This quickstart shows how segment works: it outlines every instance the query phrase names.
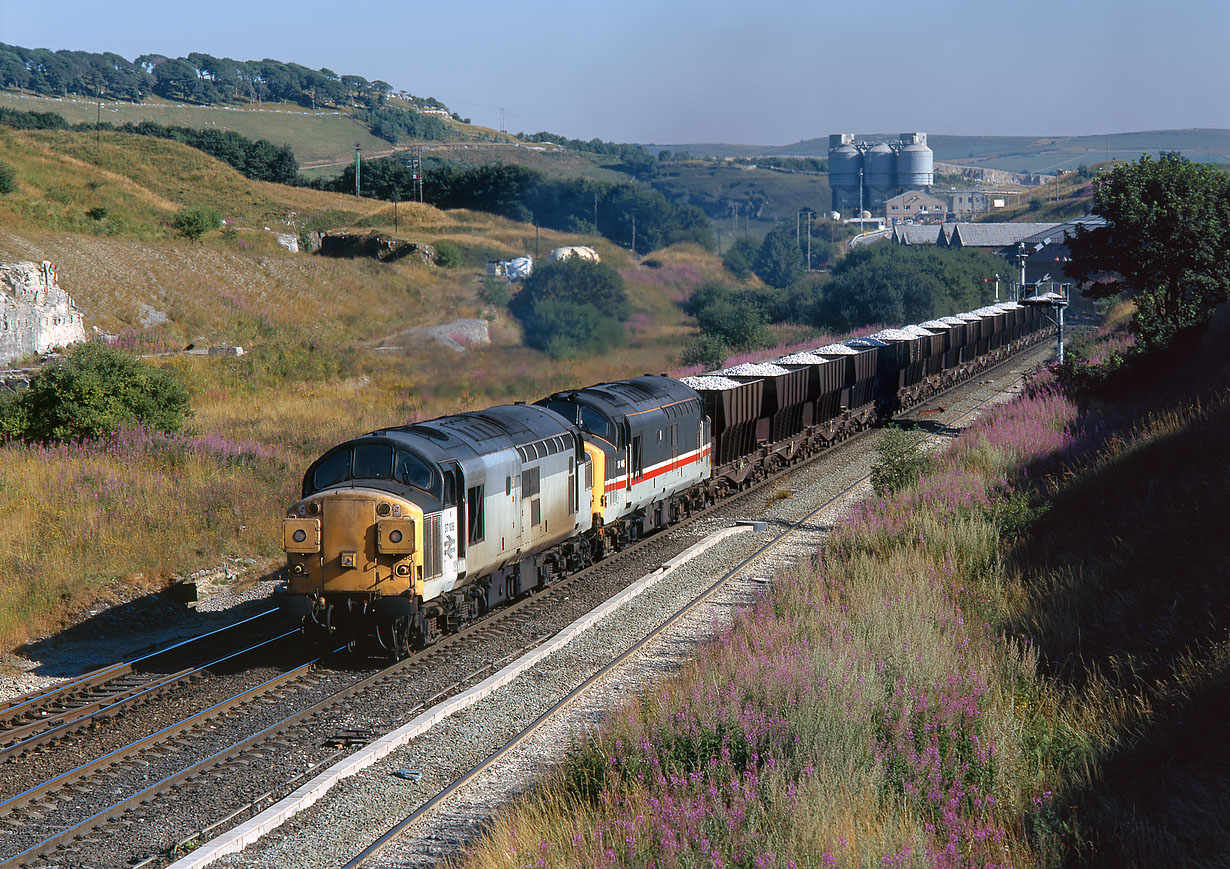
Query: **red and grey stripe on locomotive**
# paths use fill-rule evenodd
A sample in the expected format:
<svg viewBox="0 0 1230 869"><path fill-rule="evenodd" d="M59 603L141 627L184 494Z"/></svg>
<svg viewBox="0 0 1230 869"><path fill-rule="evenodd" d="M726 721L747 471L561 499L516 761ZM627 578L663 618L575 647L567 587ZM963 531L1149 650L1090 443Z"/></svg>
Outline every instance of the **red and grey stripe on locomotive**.
<svg viewBox="0 0 1230 869"><path fill-rule="evenodd" d="M283 602L315 634L398 657L463 627L492 607L543 586L827 447L997 363L1041 339L1049 332L1039 310L1008 303L780 358L679 380L651 375L559 392L532 405L517 403L369 433L331 448L307 469L301 495L283 520L288 582Z"/></svg>

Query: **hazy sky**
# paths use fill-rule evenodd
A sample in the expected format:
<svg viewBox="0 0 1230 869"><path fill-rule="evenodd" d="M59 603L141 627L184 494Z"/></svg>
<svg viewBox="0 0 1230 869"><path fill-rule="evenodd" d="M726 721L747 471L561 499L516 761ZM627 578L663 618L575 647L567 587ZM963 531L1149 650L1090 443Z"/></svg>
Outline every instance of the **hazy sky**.
<svg viewBox="0 0 1230 869"><path fill-rule="evenodd" d="M955 0L738 3L731 0L523 0L516 2L437 0L428 3L214 2L203 3L0 0L0 41L30 47L115 52L131 60L144 52L178 56L197 51L244 60L268 57L388 82L418 95L435 97L476 122L498 127L503 106L509 132L547 130L574 137L653 143L715 142L782 145L839 131L975 134L1078 134L1193 127L1230 128L1230 0Z"/></svg>

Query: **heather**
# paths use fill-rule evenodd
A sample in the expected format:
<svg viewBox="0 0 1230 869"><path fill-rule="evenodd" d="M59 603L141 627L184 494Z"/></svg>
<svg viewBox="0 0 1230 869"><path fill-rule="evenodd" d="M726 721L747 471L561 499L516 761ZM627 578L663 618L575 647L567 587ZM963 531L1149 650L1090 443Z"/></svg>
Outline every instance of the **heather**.
<svg viewBox="0 0 1230 869"><path fill-rule="evenodd" d="M1215 734L1230 691L1226 636L1225 545L1207 539L1225 519L1226 470L1208 471L1230 413L1224 363L1207 354L1184 368L1171 359L1130 402L1108 406L1088 392L1075 401L1053 369L1038 374L1022 396L987 413L933 459L919 480L854 508L812 561L779 574L770 589L676 676L625 703L593 733L581 735L559 770L497 822L465 858L466 865L742 866L1163 864L1207 859L1226 843L1228 751ZM1109 339L1096 334L1078 340L1090 355ZM1162 575L1186 577L1182 590L1155 580ZM1177 552L1193 564L1175 571ZM1198 749L1170 741L1195 738ZM1141 563L1157 572L1132 575Z"/></svg>

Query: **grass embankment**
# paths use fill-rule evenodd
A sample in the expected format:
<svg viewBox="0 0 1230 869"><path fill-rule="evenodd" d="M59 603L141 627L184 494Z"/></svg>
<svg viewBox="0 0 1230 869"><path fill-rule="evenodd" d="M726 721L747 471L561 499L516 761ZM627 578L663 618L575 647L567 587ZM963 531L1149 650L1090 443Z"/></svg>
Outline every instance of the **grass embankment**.
<svg viewBox="0 0 1230 869"><path fill-rule="evenodd" d="M1228 695L1227 588L1225 426L1230 420L1228 367L1212 341L1193 353L1116 376L1078 399L1044 376L1027 397L992 412L960 436L917 484L853 511L815 562L781 575L765 597L679 675L620 708L526 801L501 817L463 865L612 866L1058 865L1081 860L1107 865L1186 864L1226 853L1229 751L1218 734Z"/></svg>
<svg viewBox="0 0 1230 869"><path fill-rule="evenodd" d="M340 440L383 426L515 400L534 400L557 389L671 368L688 324L676 302L723 271L717 258L693 246L661 251L646 265L606 242L556 233L486 215L402 202L395 233L392 204L249 181L228 167L178 143L107 133L96 153L91 136L0 129L0 152L16 170L20 189L0 199L0 260L50 260L58 267L60 284L84 311L87 332L99 329L121 345L143 354L222 343L243 345L249 352L240 359L167 357L153 363L175 367L190 387L195 412L187 442L152 437L140 447L98 443L47 450L0 445L0 642L4 649L51 629L116 584L156 587L164 576L216 565L227 555L276 555L279 517L309 461ZM589 359L555 362L521 345L519 326L481 298L486 260L590 242L625 278L632 312L627 345ZM452 240L463 251L463 266L445 270L409 257L394 263L331 259L285 252L271 238L291 211L302 226L373 228L423 245ZM477 316L491 319L493 344L458 355L411 333L415 327ZM234 223L235 233L211 232L196 246L174 237L167 223L186 203L213 207ZM238 443L246 458L237 464L230 445Z"/></svg>

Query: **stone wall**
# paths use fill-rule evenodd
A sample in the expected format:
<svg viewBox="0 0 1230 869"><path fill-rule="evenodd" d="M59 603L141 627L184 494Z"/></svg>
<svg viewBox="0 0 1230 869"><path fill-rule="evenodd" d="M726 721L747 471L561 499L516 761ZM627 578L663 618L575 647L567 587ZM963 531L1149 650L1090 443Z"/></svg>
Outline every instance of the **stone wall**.
<svg viewBox="0 0 1230 869"><path fill-rule="evenodd" d="M56 268L49 262L27 262L0 263L0 364L35 353L46 353L54 348L86 340L82 316L67 293L59 287Z"/></svg>

